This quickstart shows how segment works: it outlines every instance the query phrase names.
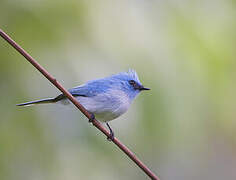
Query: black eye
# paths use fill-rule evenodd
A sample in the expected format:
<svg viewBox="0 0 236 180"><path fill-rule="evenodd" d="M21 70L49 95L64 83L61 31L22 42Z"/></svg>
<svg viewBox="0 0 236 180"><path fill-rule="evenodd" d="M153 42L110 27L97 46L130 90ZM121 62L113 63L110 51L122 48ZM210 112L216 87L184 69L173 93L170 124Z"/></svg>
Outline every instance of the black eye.
<svg viewBox="0 0 236 180"><path fill-rule="evenodd" d="M129 84L133 86L137 84L136 83L134 80L130 80L129 83Z"/></svg>

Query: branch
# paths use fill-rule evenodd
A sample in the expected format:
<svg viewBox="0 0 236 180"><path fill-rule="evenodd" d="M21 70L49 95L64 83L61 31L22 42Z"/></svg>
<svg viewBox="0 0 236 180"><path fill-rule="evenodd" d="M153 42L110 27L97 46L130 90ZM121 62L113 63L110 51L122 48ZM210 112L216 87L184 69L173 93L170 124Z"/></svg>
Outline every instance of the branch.
<svg viewBox="0 0 236 180"><path fill-rule="evenodd" d="M33 58L22 48L2 30L0 28L0 36L4 39L12 46L22 55L37 69L56 87L76 106L85 116L89 119L93 118L91 114L69 93L52 75L48 72ZM150 178L155 180L159 180L158 176L157 176L140 160L135 156L133 152L126 147L123 143L116 138L115 138L111 141L115 144L128 156L131 160L145 172ZM91 123L104 134L108 137L110 137L109 131L108 131L104 128L100 122L95 119Z"/></svg>

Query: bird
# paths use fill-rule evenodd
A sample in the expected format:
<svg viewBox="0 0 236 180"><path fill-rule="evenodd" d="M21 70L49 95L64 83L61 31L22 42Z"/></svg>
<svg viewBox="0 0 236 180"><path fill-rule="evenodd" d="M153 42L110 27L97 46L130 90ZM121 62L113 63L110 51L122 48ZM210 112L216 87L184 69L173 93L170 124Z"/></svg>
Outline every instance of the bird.
<svg viewBox="0 0 236 180"><path fill-rule="evenodd" d="M108 137L108 140L114 140L114 133L109 124L107 123L110 121L117 118L126 112L135 98L139 95L141 91L150 90L150 89L143 86L139 79L137 72L133 69L129 69L128 71L115 74L111 75L107 77L93 80L89 81L82 85L72 88L68 90L79 102L87 111L91 113L93 118L90 121L90 122L95 118L101 122L105 122L110 132L110 137ZM60 103L66 105L71 103L63 93L53 98L49 98L17 104L17 106L28 106L37 104Z"/></svg>

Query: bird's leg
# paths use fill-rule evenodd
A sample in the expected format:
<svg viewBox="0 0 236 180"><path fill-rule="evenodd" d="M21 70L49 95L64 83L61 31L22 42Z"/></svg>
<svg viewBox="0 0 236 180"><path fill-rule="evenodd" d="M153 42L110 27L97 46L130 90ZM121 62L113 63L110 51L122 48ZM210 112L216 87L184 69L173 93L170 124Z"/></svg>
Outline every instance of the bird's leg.
<svg viewBox="0 0 236 180"><path fill-rule="evenodd" d="M89 119L89 123L92 123L94 121L95 117L96 116L92 113L90 113L91 115Z"/></svg>
<svg viewBox="0 0 236 180"><path fill-rule="evenodd" d="M114 139L114 133L112 129L111 128L107 122L106 124L110 131L110 136L108 137L107 138L108 141L113 141Z"/></svg>

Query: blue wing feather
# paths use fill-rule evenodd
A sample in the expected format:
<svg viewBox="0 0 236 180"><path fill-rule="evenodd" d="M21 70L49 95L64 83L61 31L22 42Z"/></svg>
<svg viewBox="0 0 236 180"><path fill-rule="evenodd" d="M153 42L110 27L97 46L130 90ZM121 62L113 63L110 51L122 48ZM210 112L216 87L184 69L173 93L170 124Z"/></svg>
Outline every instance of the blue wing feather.
<svg viewBox="0 0 236 180"><path fill-rule="evenodd" d="M99 80L90 81L84 85L72 88L73 89L69 89L69 92L74 96L79 96L92 97L97 95L101 93L105 93L111 86L114 83L110 80L104 79L97 79Z"/></svg>

